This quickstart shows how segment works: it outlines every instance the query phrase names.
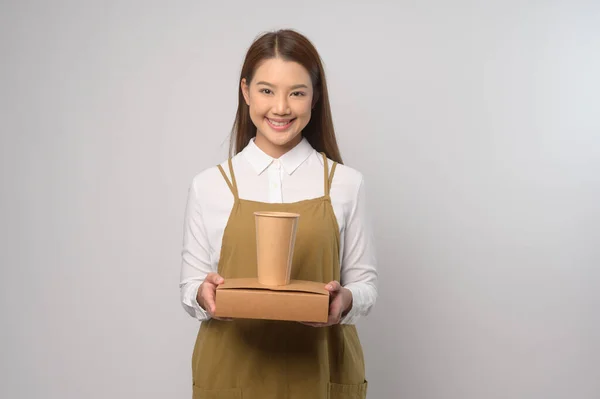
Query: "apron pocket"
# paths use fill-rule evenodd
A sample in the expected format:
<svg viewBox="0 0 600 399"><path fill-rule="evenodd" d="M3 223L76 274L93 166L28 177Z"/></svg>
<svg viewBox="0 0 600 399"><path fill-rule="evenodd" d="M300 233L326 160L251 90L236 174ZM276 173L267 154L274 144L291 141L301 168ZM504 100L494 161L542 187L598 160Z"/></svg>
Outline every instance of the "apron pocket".
<svg viewBox="0 0 600 399"><path fill-rule="evenodd" d="M197 386L193 386L193 399L242 399L241 392L241 388L219 389L203 389Z"/></svg>
<svg viewBox="0 0 600 399"><path fill-rule="evenodd" d="M343 384L329 383L328 394L328 399L366 399L367 389L368 384L366 380L361 384Z"/></svg>

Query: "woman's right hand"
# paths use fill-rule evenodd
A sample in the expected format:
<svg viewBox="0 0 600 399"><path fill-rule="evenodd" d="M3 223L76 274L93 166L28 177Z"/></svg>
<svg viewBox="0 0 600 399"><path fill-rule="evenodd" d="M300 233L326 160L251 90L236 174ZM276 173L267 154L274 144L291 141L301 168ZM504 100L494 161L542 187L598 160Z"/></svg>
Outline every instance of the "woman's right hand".
<svg viewBox="0 0 600 399"><path fill-rule="evenodd" d="M197 297L197 301L200 306L209 313L212 318L218 319L214 315L216 308L215 302L216 292L217 286L224 283L224 279L218 274L213 272L208 274L203 282L200 286L198 290Z"/></svg>

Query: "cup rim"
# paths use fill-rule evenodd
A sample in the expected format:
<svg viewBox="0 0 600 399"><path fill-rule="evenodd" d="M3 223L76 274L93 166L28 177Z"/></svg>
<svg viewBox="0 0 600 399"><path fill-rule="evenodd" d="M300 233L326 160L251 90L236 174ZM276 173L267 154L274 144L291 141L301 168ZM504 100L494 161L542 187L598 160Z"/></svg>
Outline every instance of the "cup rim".
<svg viewBox="0 0 600 399"><path fill-rule="evenodd" d="M270 217L283 218L296 218L300 216L300 214L291 212L271 211L257 211L253 213L256 216Z"/></svg>

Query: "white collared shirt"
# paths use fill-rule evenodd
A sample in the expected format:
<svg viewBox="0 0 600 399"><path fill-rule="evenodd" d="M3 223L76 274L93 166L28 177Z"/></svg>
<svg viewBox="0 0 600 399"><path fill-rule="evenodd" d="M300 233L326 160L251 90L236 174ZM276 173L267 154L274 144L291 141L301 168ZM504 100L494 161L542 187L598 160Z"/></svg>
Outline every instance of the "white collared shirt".
<svg viewBox="0 0 600 399"><path fill-rule="evenodd" d="M208 273L217 272L223 235L234 201L233 196L219 169L215 166L201 172L195 176L189 189L185 215L180 283L182 305L189 314L201 321L210 319L210 315L198 305L196 297L200 285ZM341 284L352 292L353 300L352 310L341 320L342 324L354 324L359 317L367 315L377 299L377 282L376 257L370 221L368 215L363 177L361 173L345 165L337 165L330 191L331 200L340 231ZM273 159L258 148L252 139L245 149L233 157L232 162L240 198L269 203L286 203L324 196L324 176L322 156L314 150L305 138L298 145L278 159ZM226 161L221 165L229 177L229 169ZM329 171L334 162L329 159Z"/></svg>

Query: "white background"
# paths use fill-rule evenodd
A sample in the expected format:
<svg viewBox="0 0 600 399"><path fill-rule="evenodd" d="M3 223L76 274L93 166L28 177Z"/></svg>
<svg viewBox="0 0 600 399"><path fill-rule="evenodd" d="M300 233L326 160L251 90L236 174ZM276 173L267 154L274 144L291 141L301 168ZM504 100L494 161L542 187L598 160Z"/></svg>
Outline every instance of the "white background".
<svg viewBox="0 0 600 399"><path fill-rule="evenodd" d="M191 398L191 354L198 324L180 308L178 284L183 215L188 186L196 173L225 159L236 103L239 72L247 46L262 31L286 27L298 29L314 42L326 64L335 125L346 164L365 173L380 257L380 298L372 314L358 324L367 358L369 398L452 399L597 399L600 395L600 4L595 1L380 1L362 5L349 1L246 2L158 1L2 1L0 5L1 252L0 398Z"/></svg>

